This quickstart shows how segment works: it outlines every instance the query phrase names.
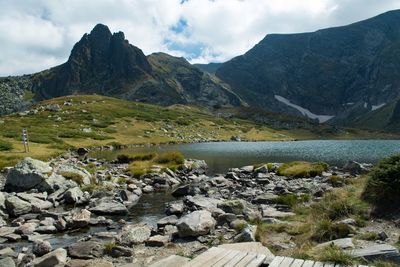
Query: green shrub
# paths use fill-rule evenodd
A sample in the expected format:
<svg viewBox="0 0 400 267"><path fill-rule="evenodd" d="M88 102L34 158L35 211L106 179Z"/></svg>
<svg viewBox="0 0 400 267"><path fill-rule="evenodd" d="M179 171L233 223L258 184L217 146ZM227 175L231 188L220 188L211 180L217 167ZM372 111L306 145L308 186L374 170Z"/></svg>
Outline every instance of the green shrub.
<svg viewBox="0 0 400 267"><path fill-rule="evenodd" d="M329 245L321 250L318 254L319 254L318 259L319 260L323 262L328 262L332 263L341 264L347 266L353 265L355 262L355 260L350 253L349 253L334 245Z"/></svg>
<svg viewBox="0 0 400 267"><path fill-rule="evenodd" d="M339 189L332 192L327 193L320 201L312 205L312 210L316 218L317 217L325 217L331 220L336 220L353 216L361 217L362 218L367 218L369 215L369 206L363 201L356 196L351 194L352 193L348 191Z"/></svg>
<svg viewBox="0 0 400 267"><path fill-rule="evenodd" d="M117 159L119 163L130 163L134 161L149 161L155 158L158 155L155 153L142 153L140 154L121 154L117 155Z"/></svg>
<svg viewBox="0 0 400 267"><path fill-rule="evenodd" d="M140 178L142 175L146 174L146 170L144 169L134 169L130 171L132 174L134 178Z"/></svg>
<svg viewBox="0 0 400 267"><path fill-rule="evenodd" d="M173 164L180 165L184 163L184 157L182 153L175 151L168 151L170 152L166 152L159 155L155 158L155 162L161 164Z"/></svg>
<svg viewBox="0 0 400 267"><path fill-rule="evenodd" d="M339 187L344 186L346 182L343 177L337 175L333 175L329 177L329 181L332 186L335 187Z"/></svg>
<svg viewBox="0 0 400 267"><path fill-rule="evenodd" d="M353 233L352 229L349 225L341 223L335 223L330 220L322 220L317 223L316 228L313 234L312 239L318 242L323 242L337 239L346 237Z"/></svg>
<svg viewBox="0 0 400 267"><path fill-rule="evenodd" d="M0 140L0 151L8 151L13 149L13 144L9 142L4 140Z"/></svg>
<svg viewBox="0 0 400 267"><path fill-rule="evenodd" d="M78 173L70 172L60 172L59 174L65 178L71 180L75 182L79 185L83 185L84 184L83 179L84 179L83 176Z"/></svg>
<svg viewBox="0 0 400 267"><path fill-rule="evenodd" d="M357 236L358 238L358 239L371 241L375 241L379 239L379 237L378 233L374 232L367 232L362 234L361 234Z"/></svg>
<svg viewBox="0 0 400 267"><path fill-rule="evenodd" d="M363 193L363 198L372 203L379 205L383 205L388 204L396 206L400 201L400 154L383 159L368 175L368 179L367 184Z"/></svg>
<svg viewBox="0 0 400 267"><path fill-rule="evenodd" d="M127 180L123 177L119 177L116 182L118 184L123 185L127 183Z"/></svg>
<svg viewBox="0 0 400 267"><path fill-rule="evenodd" d="M310 177L314 177L318 175L321 175L324 170L325 172L328 168L328 165L326 163L322 162L316 162L312 163L299 161L295 161L295 162L286 163L280 166L277 171L278 175L286 176L289 177L293 178Z"/></svg>
<svg viewBox="0 0 400 267"><path fill-rule="evenodd" d="M295 194L288 194L286 195L280 195L276 200L277 204L287 205L291 207L293 207L299 204L310 201L310 197L311 198L309 194L304 194L299 196Z"/></svg>

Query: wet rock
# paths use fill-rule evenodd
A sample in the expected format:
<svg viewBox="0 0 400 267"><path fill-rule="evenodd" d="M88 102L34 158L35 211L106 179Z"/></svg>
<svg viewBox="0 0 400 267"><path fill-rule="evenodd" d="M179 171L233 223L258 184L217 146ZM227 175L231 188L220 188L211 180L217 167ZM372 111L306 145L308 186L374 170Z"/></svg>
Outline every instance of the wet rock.
<svg viewBox="0 0 400 267"><path fill-rule="evenodd" d="M129 257L133 255L133 250L129 248L121 246L115 246L107 253L112 257L116 258L123 257Z"/></svg>
<svg viewBox="0 0 400 267"><path fill-rule="evenodd" d="M351 173L351 174L355 175L359 174L363 174L367 173L371 170L372 166L373 165L368 164L364 164L353 161L348 161L343 167L344 170Z"/></svg>
<svg viewBox="0 0 400 267"><path fill-rule="evenodd" d="M128 213L128 208L127 210L126 206L121 203L111 199L104 199L100 200L100 203L96 203L96 206L93 207L89 209L89 210L95 214L102 215L124 215Z"/></svg>
<svg viewBox="0 0 400 267"><path fill-rule="evenodd" d="M86 209L82 209L73 213L70 220L68 220L67 227L70 228L74 229L79 228L83 228L88 226L90 222L91 217L91 213L90 211Z"/></svg>
<svg viewBox="0 0 400 267"><path fill-rule="evenodd" d="M173 189L172 196L173 196L177 198L184 196L190 195L194 196L195 195L197 191L194 185L190 184L188 184L178 187L174 190Z"/></svg>
<svg viewBox="0 0 400 267"><path fill-rule="evenodd" d="M5 204L8 214L11 216L16 217L31 212L32 208L32 204L19 198L15 196L10 196L5 200Z"/></svg>
<svg viewBox="0 0 400 267"><path fill-rule="evenodd" d="M0 250L0 257L14 256L15 253L13 249L9 247L7 247Z"/></svg>
<svg viewBox="0 0 400 267"><path fill-rule="evenodd" d="M38 223L30 222L29 223L25 223L21 225L18 229L15 230L15 233L25 235L29 235L33 234L35 230L38 225Z"/></svg>
<svg viewBox="0 0 400 267"><path fill-rule="evenodd" d="M124 226L119 236L120 242L123 245L130 246L139 244L143 243L149 239L151 235L151 228L147 225L139 224L135 224L137 225L128 225Z"/></svg>
<svg viewBox="0 0 400 267"><path fill-rule="evenodd" d="M146 245L149 246L161 247L166 245L170 241L170 237L168 236L158 235L156 235L151 237L146 241Z"/></svg>
<svg viewBox="0 0 400 267"><path fill-rule="evenodd" d="M215 228L216 222L209 211L203 210L199 211L195 211L191 213L186 215L179 219L176 225L178 229L179 235L182 237L195 237L208 234Z"/></svg>
<svg viewBox="0 0 400 267"><path fill-rule="evenodd" d="M33 246L32 251L36 256L42 256L52 251L52 247L50 243L48 241L44 241L39 239L33 242Z"/></svg>
<svg viewBox="0 0 400 267"><path fill-rule="evenodd" d="M91 259L100 258L103 254L104 250L104 246L101 243L93 241L87 241L85 242L80 242L73 244L72 245L68 247L68 254L71 258L86 259Z"/></svg>
<svg viewBox="0 0 400 267"><path fill-rule="evenodd" d="M176 201L174 202L170 202L166 204L166 214L169 215L181 215L184 211L185 206L183 202L184 201Z"/></svg>
<svg viewBox="0 0 400 267"><path fill-rule="evenodd" d="M159 227L163 227L167 225L175 225L177 223L178 219L179 218L175 215L170 215L172 216L168 216L163 218L158 221L157 222L157 226Z"/></svg>
<svg viewBox="0 0 400 267"><path fill-rule="evenodd" d="M63 196L65 203L70 204L76 204L74 203L81 204L87 202L87 200L84 194L79 187L75 187L70 189L69 189L65 192Z"/></svg>
<svg viewBox="0 0 400 267"><path fill-rule="evenodd" d="M154 188L152 186L148 185L147 185L142 189L143 193L150 193L154 192Z"/></svg>
<svg viewBox="0 0 400 267"><path fill-rule="evenodd" d="M65 264L67 259L67 252L64 248L60 248L46 254L41 257L37 258L33 261L33 266L36 267L44 267L55 266L59 264Z"/></svg>
<svg viewBox="0 0 400 267"><path fill-rule="evenodd" d="M193 209L203 209L212 212L218 210L222 211L219 213L224 213L222 210L217 207L219 203L223 202L222 201L217 199L197 195L195 196L188 196L185 198L185 202L187 206L192 208Z"/></svg>

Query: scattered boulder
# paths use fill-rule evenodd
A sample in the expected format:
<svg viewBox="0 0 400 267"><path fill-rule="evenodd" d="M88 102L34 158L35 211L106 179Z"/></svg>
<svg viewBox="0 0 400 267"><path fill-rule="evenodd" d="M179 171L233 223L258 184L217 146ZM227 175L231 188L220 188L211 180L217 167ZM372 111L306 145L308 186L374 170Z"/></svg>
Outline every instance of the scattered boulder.
<svg viewBox="0 0 400 267"><path fill-rule="evenodd" d="M170 236L156 235L151 237L146 241L146 245L150 246L161 247L167 245L170 240Z"/></svg>
<svg viewBox="0 0 400 267"><path fill-rule="evenodd" d="M78 185L72 181L68 181L63 177L54 173L52 168L48 163L33 159L28 157L21 161L14 167L10 169L6 177L5 191L12 192L21 192L28 191L32 189L36 189L40 192L53 192L58 189L63 188L67 189Z"/></svg>
<svg viewBox="0 0 400 267"><path fill-rule="evenodd" d="M91 213L90 211L86 209L82 209L82 210L74 212L72 215L70 220L68 220L68 227L74 229L86 227L89 225L91 218Z"/></svg>
<svg viewBox="0 0 400 267"><path fill-rule="evenodd" d="M159 227L163 227L167 225L175 225L177 223L178 219L179 218L175 215L170 215L172 216L168 216L163 218L158 221L157 222L157 226Z"/></svg>
<svg viewBox="0 0 400 267"><path fill-rule="evenodd" d="M33 244L32 252L37 256L42 256L52 251L52 247L50 243L48 241L44 241L40 239L38 239L34 241Z"/></svg>
<svg viewBox="0 0 400 267"><path fill-rule="evenodd" d="M38 258L34 260L32 265L35 267L43 267L56 266L60 264L65 264L67 260L67 252L64 248L59 248Z"/></svg>
<svg viewBox="0 0 400 267"><path fill-rule="evenodd" d="M128 225L124 226L121 232L119 237L120 241L120 243L124 245L129 246L135 245L143 243L149 239L151 235L151 229L148 225L144 224L138 224L134 225Z"/></svg>
<svg viewBox="0 0 400 267"><path fill-rule="evenodd" d="M104 247L102 243L93 241L87 241L85 242L80 242L73 244L72 245L68 247L68 254L71 258L86 259L92 259L99 258L103 255L104 251Z"/></svg>
<svg viewBox="0 0 400 267"><path fill-rule="evenodd" d="M5 201L5 205L8 213L10 216L17 217L24 214L31 212L32 208L32 204L19 198L16 196L9 196Z"/></svg>
<svg viewBox="0 0 400 267"><path fill-rule="evenodd" d="M106 198L101 200L100 199L100 203L96 203L96 206L93 207L89 209L89 210L95 214L102 215L124 215L128 213L128 208L127 210L126 206L121 203L111 199Z"/></svg>
<svg viewBox="0 0 400 267"><path fill-rule="evenodd" d="M181 237L195 237L208 234L215 228L216 222L209 211L202 210L200 211L195 211L186 215L179 219L176 225L178 229L178 232Z"/></svg>
<svg viewBox="0 0 400 267"><path fill-rule="evenodd" d="M323 243L316 246L317 250L319 248L323 248L332 245L332 244L342 249L353 249L355 246L352 240L352 238L341 238L343 239L338 239Z"/></svg>
<svg viewBox="0 0 400 267"><path fill-rule="evenodd" d="M232 213L238 215L239 215L243 214L244 208L245 206L242 200L236 199L234 200L227 200L221 203L218 203L217 207L221 209L225 212L228 213Z"/></svg>
<svg viewBox="0 0 400 267"><path fill-rule="evenodd" d="M63 196L65 203L72 204L76 204L74 203L80 204L86 202L86 199L84 194L80 188L79 187L76 187L69 189L65 192Z"/></svg>

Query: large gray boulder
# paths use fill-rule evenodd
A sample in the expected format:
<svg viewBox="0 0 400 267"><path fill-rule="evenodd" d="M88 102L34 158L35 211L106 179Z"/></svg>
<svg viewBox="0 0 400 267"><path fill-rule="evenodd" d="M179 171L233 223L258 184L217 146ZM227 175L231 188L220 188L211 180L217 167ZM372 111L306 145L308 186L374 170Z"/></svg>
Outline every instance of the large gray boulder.
<svg viewBox="0 0 400 267"><path fill-rule="evenodd" d="M143 243L147 241L150 238L151 234L151 229L148 225L144 224L137 224L133 225L128 225L123 228L121 232L119 237L121 245L130 246Z"/></svg>
<svg viewBox="0 0 400 267"><path fill-rule="evenodd" d="M32 204L19 198L16 196L8 196L5 201L5 203L6 209L9 215L13 217L17 217L24 214L30 213L32 210Z"/></svg>
<svg viewBox="0 0 400 267"><path fill-rule="evenodd" d="M64 165L64 164L54 168L54 170L57 174L61 175L74 174L79 176L82 177L82 184L87 185L89 185L91 182L92 176L86 169L73 165Z"/></svg>
<svg viewBox="0 0 400 267"><path fill-rule="evenodd" d="M53 207L53 204L50 202L46 200L41 199L37 197L37 194L19 193L16 195L21 199L28 202L32 205L32 211L35 212L40 212L40 211L49 209Z"/></svg>
<svg viewBox="0 0 400 267"><path fill-rule="evenodd" d="M205 210L201 210L199 211L195 211L186 215L179 219L176 225L178 229L178 232L181 237L194 237L208 234L211 231L215 228L216 222L209 211Z"/></svg>
<svg viewBox="0 0 400 267"><path fill-rule="evenodd" d="M68 227L74 229L86 227L89 225L91 218L91 213L90 211L86 209L84 209L77 211L73 212L71 217L67 219L68 225Z"/></svg>
<svg viewBox="0 0 400 267"><path fill-rule="evenodd" d="M68 247L68 254L71 258L86 259L94 259L102 257L102 256L104 252L104 246L102 243L93 241L88 241L86 242L80 242L73 244L72 245Z"/></svg>
<svg viewBox="0 0 400 267"><path fill-rule="evenodd" d="M0 266L5 267L14 267L16 266L15 263L11 257L5 257L7 258L0 259Z"/></svg>
<svg viewBox="0 0 400 267"><path fill-rule="evenodd" d="M75 182L67 180L63 177L54 173L52 168L48 163L33 159L28 157L23 160L17 164L14 168L10 169L6 177L5 191L14 192L21 192L28 191L32 189L36 189L42 192L53 192L59 188L63 188L67 189L78 185Z"/></svg>
<svg viewBox="0 0 400 267"><path fill-rule="evenodd" d="M85 196L85 195L79 187L75 187L69 189L64 193L63 198L65 202L66 203L71 204L75 204L75 203L79 204L83 203L87 201L87 199Z"/></svg>
<svg viewBox="0 0 400 267"><path fill-rule="evenodd" d="M96 204L97 205L93 207L89 209L89 210L95 214L102 215L124 215L128 213L128 208L127 210L126 206L121 203L116 201L109 198L105 198L100 200L100 202Z"/></svg>
<svg viewBox="0 0 400 267"><path fill-rule="evenodd" d="M56 266L60 264L65 264L67 259L67 252L64 248L60 248L46 254L41 257L34 260L32 265L35 267L43 267Z"/></svg>

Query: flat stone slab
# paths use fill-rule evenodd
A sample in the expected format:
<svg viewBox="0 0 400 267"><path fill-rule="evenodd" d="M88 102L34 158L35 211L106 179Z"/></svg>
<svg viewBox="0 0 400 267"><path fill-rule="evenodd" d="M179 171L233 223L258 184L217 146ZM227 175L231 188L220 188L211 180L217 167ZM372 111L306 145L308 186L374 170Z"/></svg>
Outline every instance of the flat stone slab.
<svg viewBox="0 0 400 267"><path fill-rule="evenodd" d="M338 239L323 243L316 246L316 248L323 248L332 244L342 249L352 249L355 247L353 242L351 238L341 238L343 239Z"/></svg>
<svg viewBox="0 0 400 267"><path fill-rule="evenodd" d="M378 244L380 245L375 245L360 249L357 249L353 251L353 255L356 257L363 258L368 261L381 260L389 260L394 262L400 264L400 254L398 250L394 247L390 245L386 244Z"/></svg>
<svg viewBox="0 0 400 267"><path fill-rule="evenodd" d="M279 211L275 208L270 206L265 205L261 205L262 212L262 216L264 217L273 218L282 218L286 217L293 216L296 214L292 212L283 212Z"/></svg>

